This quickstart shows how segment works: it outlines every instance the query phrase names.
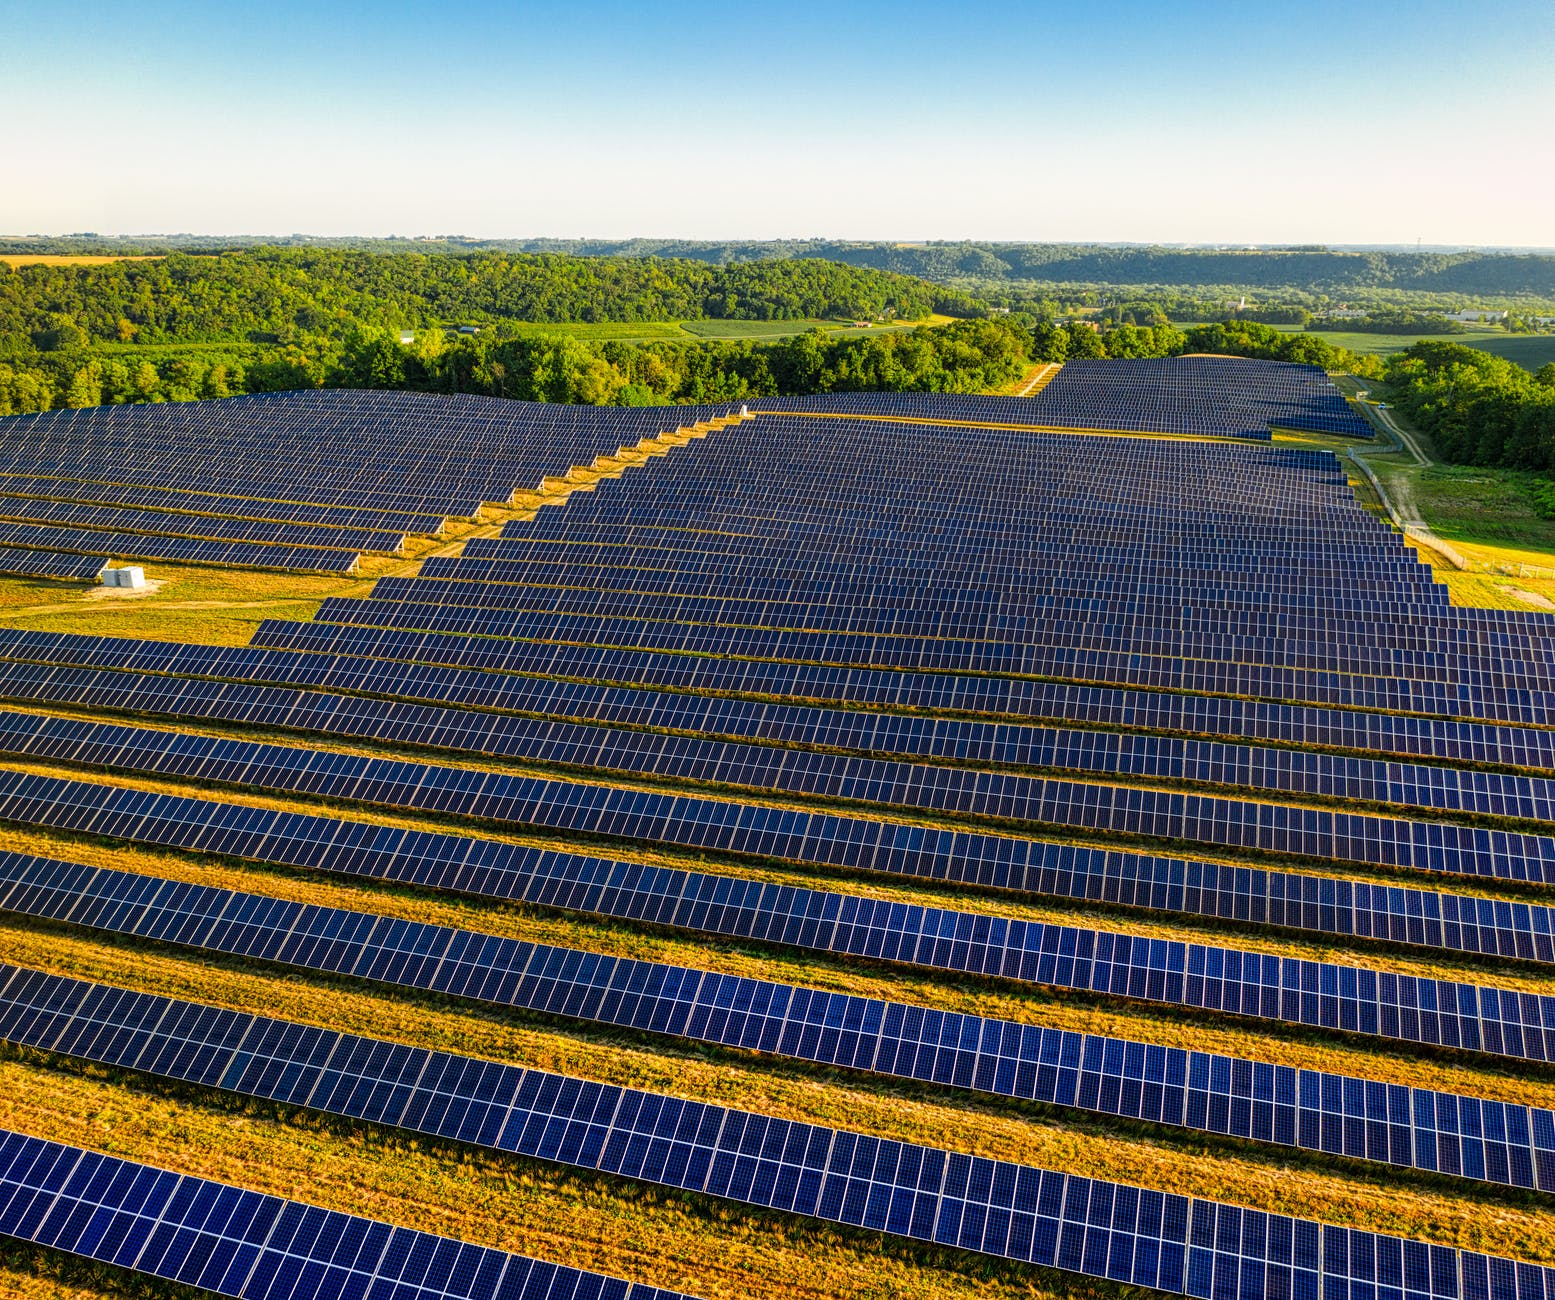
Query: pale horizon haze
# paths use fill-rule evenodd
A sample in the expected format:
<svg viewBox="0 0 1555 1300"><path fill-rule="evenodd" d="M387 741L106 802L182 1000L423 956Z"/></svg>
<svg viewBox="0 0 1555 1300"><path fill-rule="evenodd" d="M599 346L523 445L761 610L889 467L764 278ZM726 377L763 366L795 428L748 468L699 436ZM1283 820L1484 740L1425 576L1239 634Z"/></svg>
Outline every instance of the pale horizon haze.
<svg viewBox="0 0 1555 1300"><path fill-rule="evenodd" d="M1178 4L898 3L637 6L596 0L571 5L340 3L78 5L66 11L0 1L3 46L0 233L167 233L742 239L793 238L1530 246L1555 245L1555 4L1520 1L1265 5L1198 0Z"/></svg>

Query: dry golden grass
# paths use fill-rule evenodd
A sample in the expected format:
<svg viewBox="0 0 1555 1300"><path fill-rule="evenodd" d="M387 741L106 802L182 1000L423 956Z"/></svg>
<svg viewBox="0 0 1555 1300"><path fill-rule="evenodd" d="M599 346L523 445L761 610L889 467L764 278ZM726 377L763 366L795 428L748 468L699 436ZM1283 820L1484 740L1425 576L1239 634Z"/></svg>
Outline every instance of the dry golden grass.
<svg viewBox="0 0 1555 1300"><path fill-rule="evenodd" d="M161 260L161 255L102 255L80 254L0 254L0 260L14 267L33 265L55 265L66 266L99 265L128 260Z"/></svg>
<svg viewBox="0 0 1555 1300"><path fill-rule="evenodd" d="M14 1241L0 1242L0 1295L10 1300L92 1300L103 1296L165 1297L169 1300L193 1300L201 1293L149 1279L143 1280L127 1272L44 1248L36 1248Z"/></svg>
<svg viewBox="0 0 1555 1300"><path fill-rule="evenodd" d="M302 903L368 912L641 960L654 961L979 1015L1225 1054L1545 1106L1555 1105L1555 1077L1495 1058L1411 1050L1402 1045L1345 1038L1278 1024L1236 1019L920 969L893 966L690 933L646 929L633 924L302 871L238 866L212 857L116 846L86 837L0 829L0 848L283 898ZM30 923L13 917L8 928L24 933Z"/></svg>
<svg viewBox="0 0 1555 1300"><path fill-rule="evenodd" d="M1538 1200L1305 1156L1065 1117L1050 1117L962 1094L709 1049L697 1049L601 1031L555 1029L521 1019L482 1014L434 997L412 996L327 977L272 974L259 964L228 960L191 960L127 944L104 944L65 933L0 929L6 958L36 968L421 1046L521 1064L786 1118L1234 1202L1532 1259L1555 1258L1555 1221L1542 1213ZM236 1102L209 1104L204 1093L184 1089L179 1122L167 1125L144 1113L145 1099L108 1128L81 1125L80 1098L90 1082L69 1071L36 1069L27 1061L0 1062L0 1125L43 1136L84 1141L122 1155L258 1186L252 1177L234 1179L220 1164L230 1160L227 1116L201 1117L206 1110L251 1109ZM318 1201L317 1182L262 1188ZM628 1205L637 1197L601 1185L597 1196ZM417 1225L469 1237L474 1222L447 1228L416 1219ZM388 1191L382 1170L369 1180L371 1201ZM689 1289L706 1293L716 1277L697 1276ZM277 1141L271 1125L256 1126L255 1140ZM71 1139L64 1115L72 1111L83 1137ZM151 1099L151 1110L174 1100ZM169 1152L169 1127L178 1139Z"/></svg>
<svg viewBox="0 0 1555 1300"><path fill-rule="evenodd" d="M1555 995L1555 972L1521 964L1493 963L1494 975L1485 978L1486 960L1427 949L1391 948L1300 932L1267 933L1232 922L1216 922L1172 914L1114 910L1091 904L1007 896L935 882L804 866L719 859L715 855L596 841L565 833L528 833L471 819L402 813L359 805L274 795L171 778L98 773L58 763L5 758L0 767L129 788L207 798L219 802L344 818L352 820L577 851L580 847L606 858L620 858L805 887L822 888L932 907L951 907L1043 923L1093 925L1125 933L1185 942L1200 942L1320 961L1360 964L1430 979L1470 979L1542 995Z"/></svg>

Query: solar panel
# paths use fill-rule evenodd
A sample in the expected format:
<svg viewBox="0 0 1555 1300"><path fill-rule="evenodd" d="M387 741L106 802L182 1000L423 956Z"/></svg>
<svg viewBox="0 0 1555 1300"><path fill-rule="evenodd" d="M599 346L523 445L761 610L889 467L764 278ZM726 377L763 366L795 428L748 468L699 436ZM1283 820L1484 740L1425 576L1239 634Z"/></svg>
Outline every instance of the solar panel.
<svg viewBox="0 0 1555 1300"><path fill-rule="evenodd" d="M0 547L0 574L24 577L42 577L81 581L94 581L104 566L103 559L95 556L80 556L50 552Z"/></svg>
<svg viewBox="0 0 1555 1300"><path fill-rule="evenodd" d="M1555 1112L1229 1056L932 1009L551 946L9 853L0 857L0 909L82 926L544 1013L1070 1108L1545 1191L1555 1191ZM0 1022L0 1036L44 1048L21 994L1 992L17 1008Z"/></svg>
<svg viewBox="0 0 1555 1300"><path fill-rule="evenodd" d="M305 1300L394 1295L399 1300L659 1300L678 1300L679 1294L325 1209L0 1129L0 1235L241 1300L263 1300L280 1295Z"/></svg>
<svg viewBox="0 0 1555 1300"><path fill-rule="evenodd" d="M1323 1029L1528 1060L1555 1060L1555 999L1510 990L1238 949L939 909L512 845L0 771L0 821L77 830L129 841L395 881L879 960L996 977L1163 1005L1184 1006Z"/></svg>
<svg viewBox="0 0 1555 1300"><path fill-rule="evenodd" d="M1065 845L989 833L632 789L617 786L449 767L21 713L0 711L0 753L33 755L136 772L159 773L561 830L760 857L1018 889L1045 870L1067 869L1071 851ZM1027 820L1073 827L1443 873L1538 883L1555 878L1555 836L1141 788L1031 779ZM1022 808L1003 789L1028 779L981 773L958 785L950 771L925 768L922 789L946 795L923 803L956 811L1019 817ZM895 792L866 760L852 759L859 775L796 781L794 789L839 797L883 797ZM683 763L674 755L638 770L741 782L739 754L727 769L694 754ZM608 768L610 756L573 743L574 758ZM388 728L388 738L416 741L420 732L415 726ZM900 802L912 803L912 790L903 787Z"/></svg>
<svg viewBox="0 0 1555 1300"><path fill-rule="evenodd" d="M1481 1275L1517 1268L1516 1263L1413 1240L1361 1233L1308 1220L875 1137L578 1079L96 986L63 1037L99 1036L93 1002L110 1007L119 1061L155 1060L158 1068L245 1095L276 1099L323 1111L800 1215L1206 1298L1318 1293L1325 1282L1397 1277L1425 1297L1460 1300ZM1555 1270L1524 1265L1544 1300ZM53 991L59 977L33 976Z"/></svg>
<svg viewBox="0 0 1555 1300"><path fill-rule="evenodd" d="M1031 843L1022 870L962 869L962 878L1045 895L1197 915L1555 963L1551 909L1540 904L1479 898L1129 851ZM817 771L791 750L747 752L716 742L717 766L711 768L699 742L653 735L598 733L501 715L482 716L338 696L23 665L0 665L0 697L113 708L445 747L467 752L658 774L683 772L753 785L773 768L772 788L811 791ZM964 809L954 769L921 768L926 792L940 799L920 798L912 781L880 771L889 765L821 756L831 767L846 765L851 783L874 782L895 804ZM1489 805L1502 778L1482 773L1445 773L1469 778L1479 806ZM1300 754L1272 751L1285 761L1270 788L1287 789L1298 784ZM28 730L24 748L48 747L57 758L70 756ZM59 723L53 732L87 743L78 727ZM918 866L918 874L948 875L937 859ZM1358 760L1338 758L1336 766L1355 775ZM907 870L907 865L888 858L879 870ZM93 760L110 763L112 755L95 748ZM1388 775L1395 780L1410 771L1393 766ZM1179 777L1191 771L1185 763L1170 770ZM186 749L175 770L188 772ZM255 756L249 761L272 772L271 765ZM0 747L7 741L0 714ZM673 766L660 760L673 752Z"/></svg>
<svg viewBox="0 0 1555 1300"><path fill-rule="evenodd" d="M872 689L868 683L892 674L858 674L850 683L858 706L848 709L801 705L780 699L760 701L666 689L602 686L565 677L571 662L560 659L532 665L563 675L542 677L443 666L339 652L356 646L388 655L417 653L407 639L309 624L262 624L259 635L290 639L294 631L318 652L186 644L0 628L0 661L90 667L347 691L415 702L526 713L559 719L633 725L730 738L745 738L879 754L963 759L997 765L1037 766L1050 730L1023 722L1076 723L1103 743L1116 743L1104 728L1131 729L1129 744L1156 743L1147 733L1176 733L1189 742L1167 752L1188 756L1203 737L1279 743L1294 762L1327 764L1322 749L1511 767L1555 773L1555 731L1331 709L1298 708L1233 699L979 679L953 679L926 683L920 698L909 679ZM1015 687L1023 692L1004 721L926 716L877 709L954 706L957 687ZM557 646L559 656L578 648ZM978 695L960 701L976 706Z"/></svg>

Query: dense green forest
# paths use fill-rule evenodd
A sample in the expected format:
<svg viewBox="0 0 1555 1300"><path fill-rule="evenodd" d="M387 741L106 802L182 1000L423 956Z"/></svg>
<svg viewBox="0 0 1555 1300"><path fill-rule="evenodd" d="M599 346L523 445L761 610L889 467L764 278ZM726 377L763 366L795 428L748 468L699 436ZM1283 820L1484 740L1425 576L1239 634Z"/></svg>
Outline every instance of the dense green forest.
<svg viewBox="0 0 1555 1300"><path fill-rule="evenodd" d="M807 259L713 267L698 262L490 253L461 256L371 253L320 249L260 249L219 255L174 254L153 260L79 264L0 265L0 338L9 347L28 345L47 351L84 341L153 343L231 340L285 342L353 320L388 327L422 327L451 322L637 322L700 319L786 320L824 317L917 320L939 310L953 315L981 312L971 297L906 277Z"/></svg>
<svg viewBox="0 0 1555 1300"><path fill-rule="evenodd" d="M1555 470L1555 363L1547 364L1535 373L1488 353L1448 342L1424 341L1389 359L1386 373L1387 391L1393 404L1405 413L1415 427L1430 436L1442 458L1459 463L1509 467L1548 473ZM1546 502L1555 514L1555 498Z"/></svg>
<svg viewBox="0 0 1555 1300"><path fill-rule="evenodd" d="M1327 319L1306 322L1308 329L1333 331L1387 334L1434 334L1441 335L1460 334L1466 332L1463 324L1436 313L1405 310L1377 310L1360 319Z"/></svg>
<svg viewBox="0 0 1555 1300"><path fill-rule="evenodd" d="M1035 362L1090 357L1149 357L1208 351L1311 363L1361 374L1381 374L1378 360L1344 352L1313 333L1288 334L1247 321L1191 327L1117 325L1099 329L1077 322L1059 327L1013 315L875 335L832 335L814 331L779 341L632 342L583 340L569 334L446 336L437 331L408 347L382 328L351 325L337 341L320 336L283 346L213 344L169 349L126 347L58 350L37 355L30 364L0 361L0 414L126 402L195 400L245 392L331 386L470 392L537 401L624 405L737 401L755 396L843 391L983 392L1011 385Z"/></svg>
<svg viewBox="0 0 1555 1300"><path fill-rule="evenodd" d="M234 393L353 383L592 402L694 401L780 391L798 373L845 384L857 370L910 387L984 387L1008 369L995 336L969 329L915 342L884 339L867 355L839 347L833 366L791 365L783 347L716 343L595 345L534 335L533 323L713 320L777 321L834 318L912 323L936 312L984 316L984 308L965 294L893 274L806 259L715 267L698 262L499 253L439 255L293 247L204 255L177 253L151 260L101 264L0 266L0 415L63 406L223 397ZM416 334L412 346L400 343L401 329Z"/></svg>
<svg viewBox="0 0 1555 1300"><path fill-rule="evenodd" d="M1033 362L1088 357L1154 357L1213 351L1299 362L1380 378L1381 362L1337 348L1317 331L1287 332L1245 317L1178 326L1160 301L1122 301L1080 320L1019 312L990 316L974 299L894 273L805 260L741 262L722 266L686 261L493 252L438 255L289 247L89 265L0 268L0 414L126 402L175 401L304 387L347 386L466 392L557 402L634 404L733 401L753 396L832 391L986 391L1012 384ZM1549 382L1487 354L1454 347L1442 353L1413 350L1391 371L1403 407L1419 415L1449 457L1545 468L1555 463L1546 426ZM619 341L537 331L530 322L881 318L909 324L937 308L965 315L953 324L874 334L806 333L780 340ZM481 324L479 334L447 328L467 321Z"/></svg>
<svg viewBox="0 0 1555 1300"><path fill-rule="evenodd" d="M1391 292L1455 301L1472 298L1555 300L1555 256L1539 253L1345 250L1322 247L1220 249L1036 243L960 242L899 243L813 240L785 241L580 240L342 239L182 236L113 238L77 236L0 240L0 253L223 251L259 243L378 252L541 254L596 258L688 260L720 267L788 259L818 259L959 286L1049 286L1059 293L1131 286L1222 293L1238 289L1337 298Z"/></svg>

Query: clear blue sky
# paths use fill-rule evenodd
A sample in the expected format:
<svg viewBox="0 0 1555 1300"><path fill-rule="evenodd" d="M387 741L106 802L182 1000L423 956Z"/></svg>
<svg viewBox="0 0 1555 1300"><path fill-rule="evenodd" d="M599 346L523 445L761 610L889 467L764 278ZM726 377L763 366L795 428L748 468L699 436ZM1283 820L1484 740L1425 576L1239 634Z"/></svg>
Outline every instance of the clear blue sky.
<svg viewBox="0 0 1555 1300"><path fill-rule="evenodd" d="M47 5L0 0L0 233L85 231L747 237L937 238L1555 245L1555 4L1550 0L1276 0L1067 0L1062 4L838 0L783 3L341 3L337 0Z"/></svg>

